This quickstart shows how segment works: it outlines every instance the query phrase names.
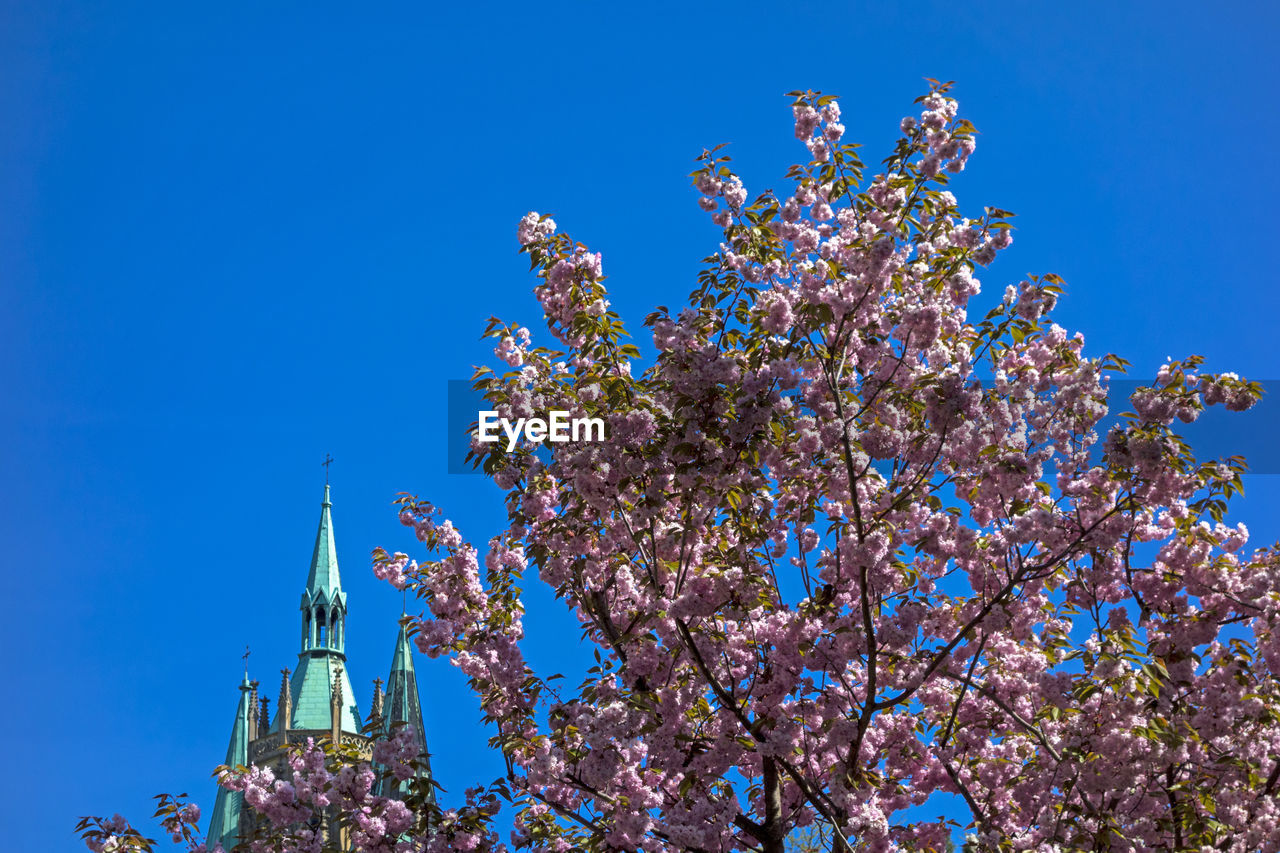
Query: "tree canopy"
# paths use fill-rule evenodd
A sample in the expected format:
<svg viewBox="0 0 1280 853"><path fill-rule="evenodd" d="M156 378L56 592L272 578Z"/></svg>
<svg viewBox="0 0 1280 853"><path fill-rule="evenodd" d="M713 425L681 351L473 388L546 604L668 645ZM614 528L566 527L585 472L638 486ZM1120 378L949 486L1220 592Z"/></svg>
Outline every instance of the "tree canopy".
<svg viewBox="0 0 1280 853"><path fill-rule="evenodd" d="M1012 213L991 207L965 214L946 184L975 151L976 128L959 116L948 84L932 81L887 159L868 171L845 136L836 99L813 91L789 94L806 161L787 170L788 191L750 196L721 147L704 152L692 177L701 206L724 231L686 304L645 318L657 354L646 364L609 302L601 257L534 212L518 225L550 339L495 317L487 328L503 367L480 370L475 383L496 412L513 421L561 412L606 422L603 441L472 443L472 459L505 493L508 527L478 549L432 503L404 496L399 520L415 530L429 556L375 551L375 573L421 598L416 645L466 672L509 772L449 809L418 795L402 803L369 795L372 774L318 748L297 756L292 780L247 767L224 772L285 849L320 850L324 842L304 819L325 807L340 809L360 850L501 850L493 815L511 809L514 847L549 850L782 852L796 838L836 851L947 850L958 833L972 850L1280 850L1279 573L1274 549L1249 549L1246 527L1224 525L1228 500L1241 490L1242 458L1198 460L1176 430L1211 405L1248 409L1262 390L1231 373L1204 373L1196 356L1170 361L1128 399L1130 411L1106 431L1108 377L1128 367L1116 355L1086 356L1083 341L1051 320L1064 281L1050 273L1014 283L979 317L980 272L1012 243ZM522 653L522 589L533 569L575 615L598 661L579 685L532 669ZM84 823L94 850L129 848L125 825ZM392 741L379 759L407 776L410 757Z"/></svg>

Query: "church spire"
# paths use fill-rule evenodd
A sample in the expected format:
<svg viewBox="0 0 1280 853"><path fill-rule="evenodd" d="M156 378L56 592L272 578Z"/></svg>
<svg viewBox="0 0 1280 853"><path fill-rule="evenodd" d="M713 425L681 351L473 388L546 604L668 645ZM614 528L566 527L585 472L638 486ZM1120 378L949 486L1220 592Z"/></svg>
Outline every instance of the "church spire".
<svg viewBox="0 0 1280 853"><path fill-rule="evenodd" d="M326 483L319 524L309 572L300 607L302 611L302 652L314 649L329 649L341 654L345 647L346 595L342 592L331 514L330 487Z"/></svg>
<svg viewBox="0 0 1280 853"><path fill-rule="evenodd" d="M300 605L301 629L300 648L296 668L282 670L277 707L269 710L266 686L250 680L247 671L248 648L245 652L246 670L226 761L231 766L248 765L251 756L256 765L278 769L286 767L290 749L298 743L326 738L368 758L373 738L362 733L361 718L346 665L345 640L348 602L341 585L331 511L330 487L326 481L314 546ZM230 851L254 826L242 793L219 789L211 815L208 842ZM302 565L295 564L299 579Z"/></svg>
<svg viewBox="0 0 1280 853"><path fill-rule="evenodd" d="M231 850L237 841L244 796L241 792L232 792L219 787L211 816L207 838L209 843L221 843L224 850ZM241 694L224 763L232 768L248 764L248 746L250 739L250 718L253 712L251 701L253 686L246 673L239 688Z"/></svg>
<svg viewBox="0 0 1280 853"><path fill-rule="evenodd" d="M341 586L331 512L330 488L326 483L318 530L306 586L301 597L302 634L299 661L290 682L292 706L288 727L295 730L331 730L331 699L335 692L333 686L337 679L342 700L339 710L339 731L360 733L360 719L353 690L344 666L347 610L347 597Z"/></svg>
<svg viewBox="0 0 1280 853"><path fill-rule="evenodd" d="M335 593L340 593L341 587L331 516L330 486L326 482L320 521L315 543L307 585L307 592L314 597L322 592L331 599Z"/></svg>

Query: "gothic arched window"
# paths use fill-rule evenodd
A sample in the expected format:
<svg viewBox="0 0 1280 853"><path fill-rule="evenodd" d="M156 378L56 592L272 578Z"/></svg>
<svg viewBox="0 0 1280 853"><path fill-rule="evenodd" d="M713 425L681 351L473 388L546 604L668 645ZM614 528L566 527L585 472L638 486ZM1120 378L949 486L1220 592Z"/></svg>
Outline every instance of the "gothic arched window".
<svg viewBox="0 0 1280 853"><path fill-rule="evenodd" d="M326 616L324 608L318 608L316 614L316 645L322 647L327 645L326 638Z"/></svg>

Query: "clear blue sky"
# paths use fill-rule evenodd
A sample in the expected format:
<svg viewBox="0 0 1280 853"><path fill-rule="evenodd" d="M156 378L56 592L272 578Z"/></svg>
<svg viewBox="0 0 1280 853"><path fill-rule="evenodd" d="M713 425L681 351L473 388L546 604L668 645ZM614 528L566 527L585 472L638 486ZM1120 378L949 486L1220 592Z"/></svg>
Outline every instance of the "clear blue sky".
<svg viewBox="0 0 1280 853"><path fill-rule="evenodd" d="M726 141L752 192L779 185L786 165L801 158L783 92L808 87L841 94L848 133L878 161L927 76L955 80L962 112L983 131L977 153L953 188L968 211L989 204L1019 212L1015 246L982 278L989 294L1029 272L1059 272L1071 285L1057 322L1085 333L1090 353L1119 352L1149 377L1165 355L1205 354L1209 367L1265 380L1280 377L1276 348L1277 16L1274 4L952 3L407 4L357 13L347 4L39 3L0 5L0 527L7 771L0 776L0 834L8 850L82 850L70 831L77 814L124 812L149 829L152 793L188 790L208 809L232 720L244 645L273 705L281 668L295 661L298 607L318 515L325 453L333 453L334 523L350 608L349 667L367 710L370 680L388 670L400 598L367 570L371 547L409 545L388 503L402 489L434 498L472 539L483 541L501 524L496 492L477 476L447 476L443 446L445 384L492 357L477 337L490 313L538 326L526 261L515 252L514 224L529 208L548 213L603 254L615 305L634 326L656 303L678 304L719 234L697 207L686 177L700 148ZM498 774L462 681L445 662L418 660L434 766L450 794ZM546 595L530 603L532 658L549 666L581 653ZM1250 476L1238 516L1269 542L1280 538L1280 477Z"/></svg>

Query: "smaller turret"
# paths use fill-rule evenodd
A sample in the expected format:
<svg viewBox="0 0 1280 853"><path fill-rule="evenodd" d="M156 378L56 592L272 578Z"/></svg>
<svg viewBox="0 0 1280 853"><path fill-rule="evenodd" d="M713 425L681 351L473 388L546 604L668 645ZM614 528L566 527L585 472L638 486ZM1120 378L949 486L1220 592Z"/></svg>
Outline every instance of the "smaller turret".
<svg viewBox="0 0 1280 853"><path fill-rule="evenodd" d="M289 677L291 671L287 667L282 671L282 679L280 693L277 704L277 721L274 727L276 731L286 732L291 728L292 702Z"/></svg>
<svg viewBox="0 0 1280 853"><path fill-rule="evenodd" d="M382 689L383 681L379 678L374 678L373 683L375 688L371 705L371 710L367 723L377 732L381 727L383 712L383 694Z"/></svg>
<svg viewBox="0 0 1280 853"><path fill-rule="evenodd" d="M337 667L333 681L330 704L331 718L331 740L336 747L340 742L340 738L342 719L342 706L343 702L341 677L342 671L341 667Z"/></svg>
<svg viewBox="0 0 1280 853"><path fill-rule="evenodd" d="M247 738L250 743L258 738L258 716L256 712L258 707L258 690L259 682L255 680L250 682L250 691L247 712Z"/></svg>
<svg viewBox="0 0 1280 853"><path fill-rule="evenodd" d="M421 764L420 775L430 779L429 757L411 648L410 629L413 619L406 614L402 614L385 696L381 698L381 725L378 731L384 736L390 735L400 724L408 727L418 748L418 757ZM374 789L374 794L399 798L409 791L408 781L399 781L385 772L385 768L377 767L382 771Z"/></svg>
<svg viewBox="0 0 1280 853"><path fill-rule="evenodd" d="M215 798L207 836L210 843L221 843L225 850L230 850L238 840L239 825L243 804L243 793L230 791L220 787ZM252 706L250 702L252 686L246 673L240 687L240 697L224 764L232 767L248 765L249 722L252 715Z"/></svg>

